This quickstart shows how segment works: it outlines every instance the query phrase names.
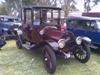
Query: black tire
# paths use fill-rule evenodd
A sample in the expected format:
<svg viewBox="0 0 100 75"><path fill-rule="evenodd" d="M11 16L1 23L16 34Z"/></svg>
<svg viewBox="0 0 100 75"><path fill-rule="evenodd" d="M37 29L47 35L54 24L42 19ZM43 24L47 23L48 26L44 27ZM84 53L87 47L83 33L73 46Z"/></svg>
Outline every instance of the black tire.
<svg viewBox="0 0 100 75"><path fill-rule="evenodd" d="M18 37L20 37L21 36L17 36L16 43L18 49L22 49L22 44L20 40L22 39Z"/></svg>
<svg viewBox="0 0 100 75"><path fill-rule="evenodd" d="M90 58L91 52L90 51L90 47L88 47L88 45L84 42L83 41L82 46L83 51L82 50L80 51L81 50L76 50L76 52L74 54L75 57L79 62L84 63L88 62L88 61ZM83 55L85 54L85 57L83 59ZM84 51L84 53L82 52Z"/></svg>
<svg viewBox="0 0 100 75"><path fill-rule="evenodd" d="M6 40L8 38L4 35L2 35L1 38L2 40Z"/></svg>
<svg viewBox="0 0 100 75"><path fill-rule="evenodd" d="M56 57L54 52L52 48L53 47L51 47L48 45L46 45L43 50L43 58L44 66L48 73L53 74L55 72L56 68Z"/></svg>

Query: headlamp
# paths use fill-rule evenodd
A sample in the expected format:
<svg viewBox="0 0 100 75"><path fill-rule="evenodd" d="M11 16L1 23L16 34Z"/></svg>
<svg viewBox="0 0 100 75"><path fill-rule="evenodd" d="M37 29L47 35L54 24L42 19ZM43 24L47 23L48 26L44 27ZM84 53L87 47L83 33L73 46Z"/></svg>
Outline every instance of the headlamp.
<svg viewBox="0 0 100 75"><path fill-rule="evenodd" d="M65 39L60 39L58 42L59 48L64 48L65 46Z"/></svg>

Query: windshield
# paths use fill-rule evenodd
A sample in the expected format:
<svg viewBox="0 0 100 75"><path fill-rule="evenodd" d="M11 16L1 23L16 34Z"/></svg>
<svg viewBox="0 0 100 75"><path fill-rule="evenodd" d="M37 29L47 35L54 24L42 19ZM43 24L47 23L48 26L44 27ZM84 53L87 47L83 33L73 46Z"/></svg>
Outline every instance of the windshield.
<svg viewBox="0 0 100 75"><path fill-rule="evenodd" d="M100 20L96 21L97 22L97 26L99 30L100 28Z"/></svg>

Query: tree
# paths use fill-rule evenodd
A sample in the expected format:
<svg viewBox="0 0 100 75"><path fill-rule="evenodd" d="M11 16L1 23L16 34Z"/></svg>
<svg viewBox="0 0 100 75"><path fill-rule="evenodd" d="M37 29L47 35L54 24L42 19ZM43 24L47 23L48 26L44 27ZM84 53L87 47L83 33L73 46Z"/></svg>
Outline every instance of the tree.
<svg viewBox="0 0 100 75"><path fill-rule="evenodd" d="M74 0L59 0L60 3L64 11L64 15L65 17L68 16L69 12L71 7L75 7L76 1Z"/></svg>
<svg viewBox="0 0 100 75"><path fill-rule="evenodd" d="M43 5L42 6L44 5L45 6L49 5L50 7L50 1L48 0L5 0L6 3L8 8L7 9L7 10L9 14L13 12L13 11L17 11L17 12L21 13L21 8L24 6L39 5Z"/></svg>
<svg viewBox="0 0 100 75"><path fill-rule="evenodd" d="M7 10L9 14L14 11L16 11L20 13L21 12L21 8L24 6L25 6L29 5L27 6L31 5L44 6L58 6L58 3L62 5L60 6L64 9L65 15L66 17L68 15L70 8L71 7L75 8L75 4L76 4L75 0L5 0L6 3L8 8Z"/></svg>
<svg viewBox="0 0 100 75"><path fill-rule="evenodd" d="M94 4L97 5L100 1L100 0L93 0Z"/></svg>
<svg viewBox="0 0 100 75"><path fill-rule="evenodd" d="M84 0L84 8L85 10L83 11L88 12L95 6L99 4L98 3L100 2L100 0ZM92 2L92 6L91 4Z"/></svg>
<svg viewBox="0 0 100 75"><path fill-rule="evenodd" d="M84 0L84 9L86 10L83 10L87 12L91 10L90 3L92 1L88 0Z"/></svg>
<svg viewBox="0 0 100 75"><path fill-rule="evenodd" d="M6 11L7 7L6 9L6 4L2 2L0 5L0 15L7 15L7 9Z"/></svg>

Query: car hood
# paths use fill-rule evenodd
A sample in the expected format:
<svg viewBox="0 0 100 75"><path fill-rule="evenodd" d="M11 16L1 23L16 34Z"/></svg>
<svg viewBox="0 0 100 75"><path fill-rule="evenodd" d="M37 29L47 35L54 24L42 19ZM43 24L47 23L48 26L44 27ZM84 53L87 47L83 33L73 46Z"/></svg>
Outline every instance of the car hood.
<svg viewBox="0 0 100 75"><path fill-rule="evenodd" d="M46 31L44 35L45 35L45 38L51 39L57 41L62 38L66 35L66 33L56 29L50 29L46 30Z"/></svg>
<svg viewBox="0 0 100 75"><path fill-rule="evenodd" d="M8 24L4 23L0 23L0 28L5 28L10 29L12 26Z"/></svg>
<svg viewBox="0 0 100 75"><path fill-rule="evenodd" d="M0 23L0 28L8 28L6 29L15 28L21 25L18 25L21 23L15 22L10 22L8 23Z"/></svg>

